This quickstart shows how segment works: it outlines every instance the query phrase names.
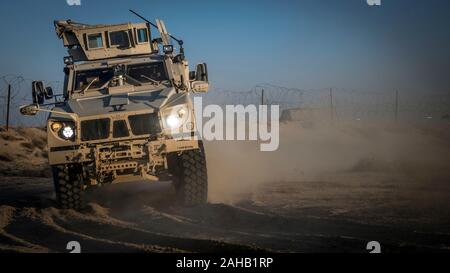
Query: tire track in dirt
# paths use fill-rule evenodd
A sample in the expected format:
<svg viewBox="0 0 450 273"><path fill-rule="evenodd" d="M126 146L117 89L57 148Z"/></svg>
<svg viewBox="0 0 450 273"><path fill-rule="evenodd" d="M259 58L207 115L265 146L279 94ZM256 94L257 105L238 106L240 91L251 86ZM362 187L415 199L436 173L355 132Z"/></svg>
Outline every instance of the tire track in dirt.
<svg viewBox="0 0 450 273"><path fill-rule="evenodd" d="M114 219L104 212L108 210L94 204L90 204L91 210L83 213L72 211L64 211L53 208L40 209L36 208L27 208L19 209L3 206L0 209L3 214L13 211L13 214L8 217L8 221L1 223L3 227L0 231L0 251L27 252L68 252L65 248L68 241L78 241L86 252L221 252L225 251L252 252L259 252L263 250L243 245L231 244L217 240L194 239L163 235L140 228L133 224Z"/></svg>
<svg viewBox="0 0 450 273"><path fill-rule="evenodd" d="M26 208L24 209L18 209L13 217L13 219L4 229L3 235L10 238L19 238L15 241L22 244L18 246L27 247L32 253L39 249L39 252L67 252L66 245L69 241L76 241L80 242L84 249L89 250L89 252L142 252L146 251L159 252L167 252L167 249L156 246L146 246L111 240L100 238L96 238L79 232L75 230L70 230L61 226L53 220L53 216L59 213L55 208L45 209ZM21 253L24 249L11 247ZM0 239L0 243L4 244L4 240Z"/></svg>
<svg viewBox="0 0 450 273"><path fill-rule="evenodd" d="M188 237L180 237L175 234L171 236L149 230L140 226L136 223L122 221L110 216L108 210L95 204L89 204L94 213L80 213L73 211L69 212L70 221L66 221L59 215L56 220L60 225L68 226L84 234L88 234L96 238L107 238L116 241L124 241L135 244L156 245L168 248L172 248L177 250L193 252L216 252L231 251L252 252L261 250L243 245L237 245L228 243L213 239L196 239ZM171 228L180 228L180 225Z"/></svg>
<svg viewBox="0 0 450 273"><path fill-rule="evenodd" d="M141 211L133 213L121 212L117 217L123 217L128 221L135 223L146 230L171 235L177 234L178 236L196 238L218 238L233 244L251 245L275 251L283 251L287 252L298 251L316 251L328 245L328 241L336 241L336 246L345 241L349 246L348 251L356 247L360 249L363 244L361 239L347 237L343 239L339 234L326 236L315 231L306 231L297 227L303 223L295 219L291 219L274 215L268 215L228 205L210 205L193 208L187 208L171 207L160 210L145 206ZM295 222L296 227L289 227Z"/></svg>
<svg viewBox="0 0 450 273"><path fill-rule="evenodd" d="M1 191L0 200L0 252L67 252L66 245L69 241L77 241L81 243L83 252L257 252L271 251L292 252L366 252L365 247L368 242L374 240L382 241L384 251L446 251L441 242L450 242L450 234L417 232L412 228L407 229L397 227L359 223L344 218L323 216L313 211L292 211L292 215L274 211L272 207L250 201L241 202L235 205L211 204L190 208L174 206L171 198L170 187L168 192L142 188L143 184L114 187L115 192L97 192L107 200L93 198L92 202L84 212L54 209L51 184L43 189L43 183L31 183L27 187L18 189L11 186L9 190Z"/></svg>
<svg viewBox="0 0 450 273"><path fill-rule="evenodd" d="M429 233L425 234L410 230L386 226L376 226L357 223L345 220L339 220L327 218L299 216L295 217L280 216L272 213L262 212L241 207L219 204L211 204L195 208L178 208L170 207L162 210L161 216L168 216L157 221L147 222L143 216L144 221L133 220L141 225L150 226L161 231L168 226L172 226L176 223L169 223L173 219L185 219L177 229L172 232L181 232L185 236L208 234L213 237L221 237L225 240L236 243L249 244L256 241L258 246L280 251L340 251L354 251L358 249L364 253L367 242L375 239L382 240L386 250L397 251L413 248L429 251L441 249L442 243L450 241L450 236L446 234ZM172 231L166 229L166 234Z"/></svg>

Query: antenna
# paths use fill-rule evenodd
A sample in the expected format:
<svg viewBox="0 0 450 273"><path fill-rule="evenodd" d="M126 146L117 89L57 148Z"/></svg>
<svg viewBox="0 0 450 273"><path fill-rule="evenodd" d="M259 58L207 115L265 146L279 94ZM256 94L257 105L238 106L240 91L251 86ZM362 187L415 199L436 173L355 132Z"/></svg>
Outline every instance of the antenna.
<svg viewBox="0 0 450 273"><path fill-rule="evenodd" d="M177 38L172 35L168 34L165 26L163 22L159 20L157 20L157 25L156 25L142 16L136 12L130 9L129 11L141 19L157 29L161 34L163 41L163 43L168 44L166 45L170 44L169 38L171 38L177 42L180 47L180 53L184 58L184 50L183 46L184 42L180 39Z"/></svg>

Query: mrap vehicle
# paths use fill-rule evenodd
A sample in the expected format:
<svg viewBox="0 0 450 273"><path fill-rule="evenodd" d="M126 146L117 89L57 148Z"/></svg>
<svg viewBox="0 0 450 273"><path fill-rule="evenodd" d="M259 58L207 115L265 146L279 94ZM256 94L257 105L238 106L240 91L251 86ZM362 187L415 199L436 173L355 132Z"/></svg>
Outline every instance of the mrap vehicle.
<svg viewBox="0 0 450 273"><path fill-rule="evenodd" d="M184 53L183 42L168 33L164 23L158 19L155 24L132 11L146 22L137 24L91 25L76 23L69 20L55 22L56 33L68 50L69 56L64 57L64 91L58 100L51 87L45 87L43 81L35 81L32 85L33 104L20 107L22 115L35 115L39 112L49 112L47 127L49 157L58 204L64 209L83 209L83 195L87 188L115 183L168 179L172 180L180 203L187 206L197 205L207 202L208 183L205 151L202 143L198 138L193 106L190 93L205 93L210 88L206 63L198 64L195 71L190 71ZM152 26L159 31L160 37L152 39ZM177 42L177 51L171 41ZM56 101L46 104L47 99Z"/></svg>

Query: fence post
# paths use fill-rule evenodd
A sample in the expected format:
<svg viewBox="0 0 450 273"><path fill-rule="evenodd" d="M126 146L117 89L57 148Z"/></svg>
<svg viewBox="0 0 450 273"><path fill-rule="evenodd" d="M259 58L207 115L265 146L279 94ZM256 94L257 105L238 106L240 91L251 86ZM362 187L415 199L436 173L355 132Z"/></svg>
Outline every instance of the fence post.
<svg viewBox="0 0 450 273"><path fill-rule="evenodd" d="M8 87L7 104L7 108L6 123L6 130L9 131L9 124L10 108L11 91L11 84L9 84Z"/></svg>
<svg viewBox="0 0 450 273"><path fill-rule="evenodd" d="M261 105L264 105L264 95L265 91L266 90L262 89L262 97L261 95L262 100L261 101Z"/></svg>
<svg viewBox="0 0 450 273"><path fill-rule="evenodd" d="M333 93L333 88L330 88L330 116L332 123L334 120L334 111L333 107L334 109Z"/></svg>
<svg viewBox="0 0 450 273"><path fill-rule="evenodd" d="M395 98L395 120L397 123L398 119L399 105L399 93L397 89L395 92L396 93Z"/></svg>

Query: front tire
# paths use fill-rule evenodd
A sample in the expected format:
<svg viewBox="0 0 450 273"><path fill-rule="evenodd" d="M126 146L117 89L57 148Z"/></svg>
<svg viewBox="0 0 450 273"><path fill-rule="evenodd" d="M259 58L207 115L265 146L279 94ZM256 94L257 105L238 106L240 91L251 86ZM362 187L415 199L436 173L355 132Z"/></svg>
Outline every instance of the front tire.
<svg viewBox="0 0 450 273"><path fill-rule="evenodd" d="M64 209L68 209L81 210L84 205L83 194L84 196L84 187L81 167L76 165L59 165L55 166L52 166L54 183L57 203L60 208Z"/></svg>
<svg viewBox="0 0 450 273"><path fill-rule="evenodd" d="M174 184L177 194L177 198L180 203L185 206L194 206L204 204L207 202L208 192L208 179L205 152L201 144L201 149L196 150L186 151L178 155L172 155L171 166L172 164L171 171L175 178Z"/></svg>

